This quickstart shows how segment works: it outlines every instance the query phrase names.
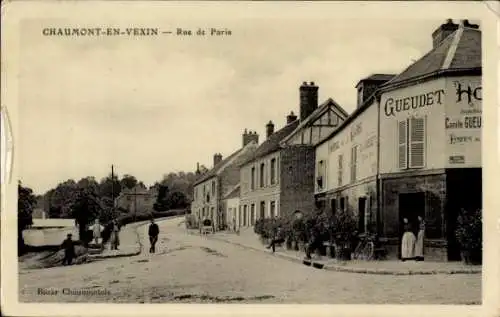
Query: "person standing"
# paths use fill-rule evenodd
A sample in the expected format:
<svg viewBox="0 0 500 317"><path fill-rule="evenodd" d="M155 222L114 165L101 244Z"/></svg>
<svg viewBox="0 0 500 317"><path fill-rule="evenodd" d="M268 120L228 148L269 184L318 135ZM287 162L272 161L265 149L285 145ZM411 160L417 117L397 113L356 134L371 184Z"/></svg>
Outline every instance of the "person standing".
<svg viewBox="0 0 500 317"><path fill-rule="evenodd" d="M416 239L414 234L411 230L411 227L409 223L407 218L403 218L404 224L404 233L402 238L401 251L401 260L403 261L410 260L414 258L414 251L415 243Z"/></svg>
<svg viewBox="0 0 500 317"><path fill-rule="evenodd" d="M280 244L284 242L284 238L282 236L282 230L281 225L276 226L278 227L273 228L273 235L271 241L271 243L266 247L267 249L272 248L272 252L275 253L275 248L276 244Z"/></svg>
<svg viewBox="0 0 500 317"><path fill-rule="evenodd" d="M102 230L103 232L104 228L99 222L99 219L95 219L95 223L88 228L93 232L93 236L95 244L97 245L100 243L102 235Z"/></svg>
<svg viewBox="0 0 500 317"><path fill-rule="evenodd" d="M119 242L119 231L120 229L116 220L114 220L112 221L111 230L111 235L110 240L111 250L118 250Z"/></svg>
<svg viewBox="0 0 500 317"><path fill-rule="evenodd" d="M418 216L419 226L419 230L417 236L415 247L415 260L418 261L423 261L424 259L424 247L425 227L425 222L421 216Z"/></svg>
<svg viewBox="0 0 500 317"><path fill-rule="evenodd" d="M150 243L150 248L149 252L151 253L155 253L155 246L158 240L159 230L159 228L157 224L155 223L154 219L155 218L151 219L151 223L149 227L148 232Z"/></svg>
<svg viewBox="0 0 500 317"><path fill-rule="evenodd" d="M62 249L64 249L64 257L62 263L64 265L71 265L74 257L75 257L75 251L74 242L72 239L72 234L70 233L71 234L67 234L67 239L64 240L61 246Z"/></svg>

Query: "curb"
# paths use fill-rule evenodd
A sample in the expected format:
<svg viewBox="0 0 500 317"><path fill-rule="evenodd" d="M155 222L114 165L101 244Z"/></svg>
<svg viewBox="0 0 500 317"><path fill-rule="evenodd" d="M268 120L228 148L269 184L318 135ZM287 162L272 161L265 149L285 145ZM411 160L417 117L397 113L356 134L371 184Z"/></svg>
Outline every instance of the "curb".
<svg viewBox="0 0 500 317"><path fill-rule="evenodd" d="M430 270L422 271L414 270L397 271L386 269L357 268L353 267L348 267L337 265L330 265L319 262L315 262L312 260L305 260L287 255L278 253L274 253L274 256L293 262L307 265L319 269L331 271L362 274L383 275L435 275L442 274L446 275L463 274L481 274L483 269L467 269L439 270ZM273 254L257 248L245 245L235 242L231 242L221 238L212 236L206 236L210 239L224 242L230 244L236 245L243 248L266 253L269 255L273 255Z"/></svg>

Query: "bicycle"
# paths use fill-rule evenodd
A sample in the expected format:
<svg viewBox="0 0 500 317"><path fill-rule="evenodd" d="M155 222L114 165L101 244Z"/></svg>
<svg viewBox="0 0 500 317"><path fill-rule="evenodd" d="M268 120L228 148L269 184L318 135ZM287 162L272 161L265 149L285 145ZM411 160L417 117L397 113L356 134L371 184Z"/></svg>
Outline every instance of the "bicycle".
<svg viewBox="0 0 500 317"><path fill-rule="evenodd" d="M377 239L376 234L364 233L357 236L361 239L360 240L353 254L353 258L357 260L375 260L375 243Z"/></svg>

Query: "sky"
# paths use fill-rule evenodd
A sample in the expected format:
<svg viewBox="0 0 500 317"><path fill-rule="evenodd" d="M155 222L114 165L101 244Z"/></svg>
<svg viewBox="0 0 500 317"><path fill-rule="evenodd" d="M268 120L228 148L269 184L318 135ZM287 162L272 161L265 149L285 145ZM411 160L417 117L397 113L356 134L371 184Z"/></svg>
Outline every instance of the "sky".
<svg viewBox="0 0 500 317"><path fill-rule="evenodd" d="M177 37L172 35L158 38L88 38L43 37L40 30L48 23L34 20L23 24L20 55L18 145L19 178L40 195L64 180L95 176L98 180L110 173L112 163L118 175L131 174L149 186L168 172L194 172L197 162L211 168L214 153L221 153L224 157L241 148L243 129L256 130L262 142L265 138L265 125L271 119L275 124L275 130L282 128L290 111L299 112L299 87L303 81L314 81L319 87L319 103L331 97L349 113L354 110L356 101L355 86L359 80L374 73L399 73L430 50L432 45L431 33L444 21L440 20L270 19L229 20L225 21L185 21L182 28L217 27L231 29L232 36L216 37ZM173 22L160 27L174 29Z"/></svg>

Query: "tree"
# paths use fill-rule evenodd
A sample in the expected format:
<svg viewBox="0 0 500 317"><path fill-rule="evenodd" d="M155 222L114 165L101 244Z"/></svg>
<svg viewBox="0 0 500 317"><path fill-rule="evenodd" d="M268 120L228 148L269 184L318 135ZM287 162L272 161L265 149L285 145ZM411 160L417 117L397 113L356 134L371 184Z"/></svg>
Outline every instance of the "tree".
<svg viewBox="0 0 500 317"><path fill-rule="evenodd" d="M23 185L19 181L18 186L18 248L19 254L23 254L25 247L24 240L22 236L22 231L28 227L32 224L32 213L37 201L33 192L30 188L21 186Z"/></svg>
<svg viewBox="0 0 500 317"><path fill-rule="evenodd" d="M176 191L177 192L172 192L168 197L166 203L168 207L168 209L179 209L186 208L188 204L187 198L184 194L184 193Z"/></svg>
<svg viewBox="0 0 500 317"><path fill-rule="evenodd" d="M125 175L124 175L120 182L122 188L126 188L131 189L135 187L138 185L138 181L134 176L127 174Z"/></svg>
<svg viewBox="0 0 500 317"><path fill-rule="evenodd" d="M159 211L165 211L169 209L168 202L167 200L169 195L169 188L166 186L160 184L159 186L158 184L158 194L156 200L156 201L153 206L154 210Z"/></svg>
<svg viewBox="0 0 500 317"><path fill-rule="evenodd" d="M116 199L119 195L121 191L121 184L119 179L118 178L115 174L112 181L111 175L110 175L100 180L98 188L98 193L99 197L103 198L106 197L110 199L111 200L107 200L107 202L111 202L111 204L106 206L110 207L113 207L113 199Z"/></svg>
<svg viewBox="0 0 500 317"><path fill-rule="evenodd" d="M72 216L75 220L78 225L79 229L79 239L85 243L89 242L86 236L87 227L91 222L99 216L102 209L97 192L91 187L82 187L79 188L74 201L71 207Z"/></svg>

